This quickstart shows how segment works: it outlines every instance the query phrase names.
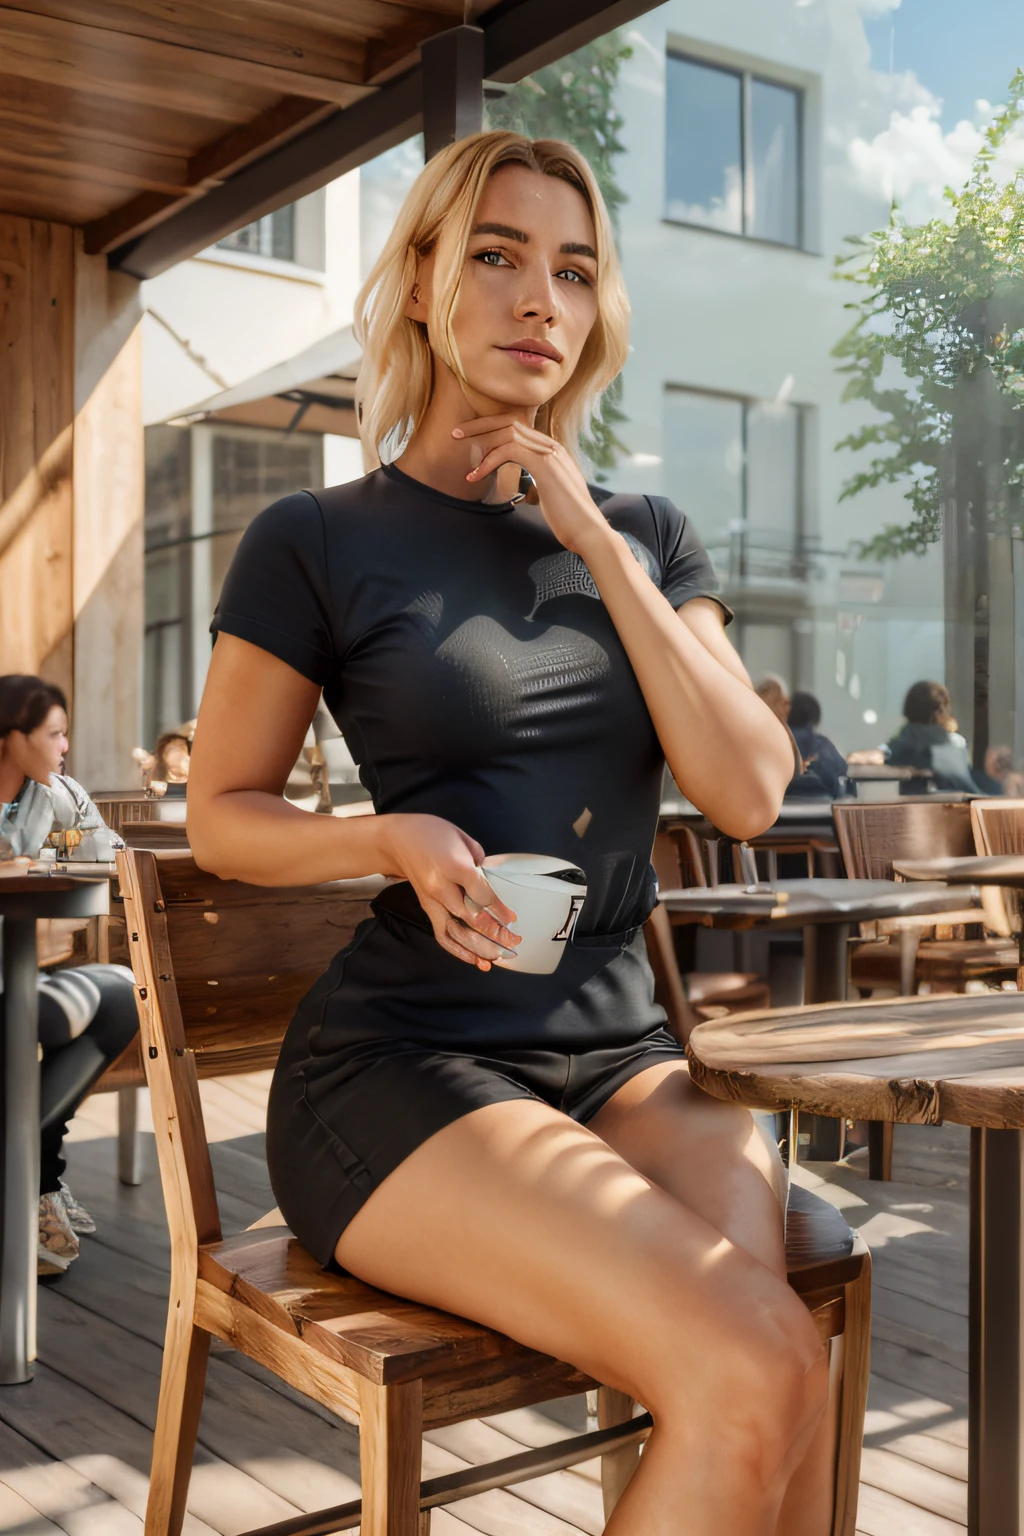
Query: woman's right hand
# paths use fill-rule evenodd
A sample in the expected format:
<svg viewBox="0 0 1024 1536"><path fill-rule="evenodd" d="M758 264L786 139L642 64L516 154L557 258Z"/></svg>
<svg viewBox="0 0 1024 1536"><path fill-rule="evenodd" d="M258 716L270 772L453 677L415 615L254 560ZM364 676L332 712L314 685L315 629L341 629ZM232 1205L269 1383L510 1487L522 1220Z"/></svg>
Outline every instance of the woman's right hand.
<svg viewBox="0 0 1024 1536"><path fill-rule="evenodd" d="M508 927L518 916L496 896L479 868L485 856L482 846L444 818L420 814L395 814L387 816L387 847L391 868L385 872L409 881L431 923L437 943L456 958L487 972L493 960L512 958L521 938Z"/></svg>

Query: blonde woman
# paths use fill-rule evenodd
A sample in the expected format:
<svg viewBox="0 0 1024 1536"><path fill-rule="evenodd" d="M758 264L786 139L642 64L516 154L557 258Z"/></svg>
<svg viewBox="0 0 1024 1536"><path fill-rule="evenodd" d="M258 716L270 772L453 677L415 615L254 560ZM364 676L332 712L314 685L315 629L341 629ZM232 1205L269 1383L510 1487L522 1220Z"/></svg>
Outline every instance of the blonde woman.
<svg viewBox="0 0 1024 1536"><path fill-rule="evenodd" d="M728 640L703 548L682 514L663 498L612 494L588 487L576 458L576 435L626 357L628 308L605 210L590 168L569 146L500 133L476 135L441 152L420 175L357 305L365 359L359 393L365 451L382 466L355 484L287 497L255 519L234 558L214 624L218 637L193 749L188 799L190 840L201 865L226 877L277 885L387 872L399 879L299 1008L282 1052L269 1104L268 1161L282 1212L309 1251L383 1288L477 1319L630 1393L653 1412L657 1428L607 1530L615 1536L765 1536L776 1529L822 1536L828 1524L819 1448L827 1369L810 1320L785 1283L778 1161L746 1112L707 1101L689 1085L684 1058L654 1003L641 926L655 898L649 862L665 758L682 789L725 831L746 838L774 821L793 767L787 733L754 692ZM478 867L487 852L558 854L584 867L589 891L574 937L554 976L515 974L516 914L495 898ZM286 805L281 793L322 691L373 795L377 816L333 822Z"/></svg>

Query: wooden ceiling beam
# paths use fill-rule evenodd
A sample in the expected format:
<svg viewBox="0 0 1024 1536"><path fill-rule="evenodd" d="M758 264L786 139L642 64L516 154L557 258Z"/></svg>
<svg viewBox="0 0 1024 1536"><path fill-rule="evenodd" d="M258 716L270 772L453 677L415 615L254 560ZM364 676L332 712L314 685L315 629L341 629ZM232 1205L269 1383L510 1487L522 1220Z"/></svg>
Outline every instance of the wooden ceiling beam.
<svg viewBox="0 0 1024 1536"><path fill-rule="evenodd" d="M184 187L174 196L156 196L148 190L86 227L84 233L85 251L90 254L103 254L155 227L177 207L216 186L260 155L286 142L297 133L334 113L335 109L327 104L313 105L304 98L286 98L252 122L232 131L191 158L187 165Z"/></svg>
<svg viewBox="0 0 1024 1536"><path fill-rule="evenodd" d="M142 105L177 108L201 113L204 97L223 95L226 87L263 93L269 98L292 94L345 107L352 99L352 87L363 83L364 57L357 66L340 67L330 78L183 44L157 40L6 6L0 6L1 69L6 73L75 88L85 77L94 91ZM251 98L240 97L238 117L244 118ZM237 46L245 46L240 33Z"/></svg>

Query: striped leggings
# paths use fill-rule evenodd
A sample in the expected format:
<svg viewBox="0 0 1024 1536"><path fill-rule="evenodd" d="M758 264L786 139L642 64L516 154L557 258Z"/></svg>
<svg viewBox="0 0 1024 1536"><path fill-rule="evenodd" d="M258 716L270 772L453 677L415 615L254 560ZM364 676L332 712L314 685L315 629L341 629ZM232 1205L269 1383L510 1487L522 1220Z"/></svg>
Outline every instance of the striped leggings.
<svg viewBox="0 0 1024 1536"><path fill-rule="evenodd" d="M62 1145L69 1121L100 1075L130 1043L138 1029L132 972L121 965L97 964L39 975L39 1036L41 1048L41 1168L40 1195L56 1191L65 1168Z"/></svg>

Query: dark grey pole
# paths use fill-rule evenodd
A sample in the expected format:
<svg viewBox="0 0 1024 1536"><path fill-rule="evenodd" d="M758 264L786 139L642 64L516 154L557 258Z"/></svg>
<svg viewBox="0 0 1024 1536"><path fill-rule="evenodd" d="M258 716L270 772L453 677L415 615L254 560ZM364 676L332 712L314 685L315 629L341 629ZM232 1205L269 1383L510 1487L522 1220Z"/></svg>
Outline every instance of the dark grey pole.
<svg viewBox="0 0 1024 1536"><path fill-rule="evenodd" d="M0 1312L0 1386L30 1381L35 1347L36 1254L38 1243L38 1196L40 1173L37 969L35 919L2 920L3 997L0 1012L0 1086L2 1169L0 1188L0 1287L4 1302Z"/></svg>
<svg viewBox="0 0 1024 1536"><path fill-rule="evenodd" d="M970 1173L970 1267L968 1536L1020 1536L1024 1528L1024 1504L1021 1405L1022 1375L1022 1268L1021 1257L1024 1135L1016 1130L972 1129Z"/></svg>
<svg viewBox="0 0 1024 1536"><path fill-rule="evenodd" d="M430 159L446 145L480 131L483 125L484 35L479 27L460 25L422 42L420 46L423 100L422 107L426 160Z"/></svg>

